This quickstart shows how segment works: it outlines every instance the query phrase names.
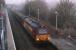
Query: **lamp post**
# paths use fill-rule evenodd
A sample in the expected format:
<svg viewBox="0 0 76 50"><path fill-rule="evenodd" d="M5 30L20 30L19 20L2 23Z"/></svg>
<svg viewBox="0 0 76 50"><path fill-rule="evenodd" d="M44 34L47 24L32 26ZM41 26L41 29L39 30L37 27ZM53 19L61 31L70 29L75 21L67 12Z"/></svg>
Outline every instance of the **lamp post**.
<svg viewBox="0 0 76 50"><path fill-rule="evenodd" d="M58 21L57 23L58 19L57 20L58 16L58 13L59 12L55 11L56 17L56 32L58 35L58 39L56 43L58 44L56 44L59 49L61 45L60 44L60 38L58 30Z"/></svg>
<svg viewBox="0 0 76 50"><path fill-rule="evenodd" d="M31 2L28 9L29 9L29 17L30 15L30 10ZM27 0L29 2L32 0Z"/></svg>
<svg viewBox="0 0 76 50"><path fill-rule="evenodd" d="M30 15L30 6L29 8L29 17Z"/></svg>
<svg viewBox="0 0 76 50"><path fill-rule="evenodd" d="M56 17L56 31L58 28L58 23L57 20L58 22L57 16L58 18L58 13L59 12L55 11Z"/></svg>
<svg viewBox="0 0 76 50"><path fill-rule="evenodd" d="M40 15L39 11L40 11L38 7L38 22L39 20L39 13Z"/></svg>

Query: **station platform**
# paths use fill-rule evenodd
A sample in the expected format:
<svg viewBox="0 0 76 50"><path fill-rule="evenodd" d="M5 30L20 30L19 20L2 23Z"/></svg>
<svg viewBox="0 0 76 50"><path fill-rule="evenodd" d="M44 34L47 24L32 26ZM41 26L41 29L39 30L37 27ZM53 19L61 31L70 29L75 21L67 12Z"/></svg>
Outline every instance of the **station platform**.
<svg viewBox="0 0 76 50"><path fill-rule="evenodd" d="M4 15L0 14L0 50L16 50L16 48L13 35L10 23L8 15L7 9L2 9L4 10L0 13L4 13L2 14Z"/></svg>

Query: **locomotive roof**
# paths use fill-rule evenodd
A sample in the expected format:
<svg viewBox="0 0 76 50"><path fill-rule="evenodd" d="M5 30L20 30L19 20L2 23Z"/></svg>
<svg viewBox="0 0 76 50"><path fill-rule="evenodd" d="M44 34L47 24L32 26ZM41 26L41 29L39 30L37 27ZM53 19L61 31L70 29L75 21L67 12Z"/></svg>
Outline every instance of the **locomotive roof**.
<svg viewBox="0 0 76 50"><path fill-rule="evenodd" d="M27 18L25 19L27 23L28 22L32 27L36 27L36 28L41 26L39 22L36 20L31 18Z"/></svg>
<svg viewBox="0 0 76 50"><path fill-rule="evenodd" d="M30 17L28 16L23 16L20 18L24 19Z"/></svg>
<svg viewBox="0 0 76 50"><path fill-rule="evenodd" d="M37 29L40 35L41 34L47 34L48 31L47 28L43 27L45 26L42 27L41 23L38 21L29 17L24 19L26 20L25 21L31 25L32 27L37 28Z"/></svg>

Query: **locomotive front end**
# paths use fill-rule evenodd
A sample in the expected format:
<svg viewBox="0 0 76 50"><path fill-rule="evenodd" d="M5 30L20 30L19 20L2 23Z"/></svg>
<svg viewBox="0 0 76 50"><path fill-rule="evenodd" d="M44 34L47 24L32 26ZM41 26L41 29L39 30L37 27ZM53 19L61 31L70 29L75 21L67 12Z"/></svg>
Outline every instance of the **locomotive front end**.
<svg viewBox="0 0 76 50"><path fill-rule="evenodd" d="M51 37L48 30L44 28L40 28L38 31L38 34L36 36L36 41L45 42L45 41L49 41L51 38Z"/></svg>

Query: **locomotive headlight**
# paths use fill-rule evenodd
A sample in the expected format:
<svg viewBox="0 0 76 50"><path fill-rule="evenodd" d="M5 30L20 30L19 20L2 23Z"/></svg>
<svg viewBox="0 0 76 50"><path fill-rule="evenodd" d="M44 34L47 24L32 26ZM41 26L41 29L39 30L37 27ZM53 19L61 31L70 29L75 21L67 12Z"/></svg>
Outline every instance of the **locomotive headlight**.
<svg viewBox="0 0 76 50"><path fill-rule="evenodd" d="M37 41L39 41L39 38L36 38Z"/></svg>
<svg viewBox="0 0 76 50"><path fill-rule="evenodd" d="M50 40L50 37L48 35L48 40Z"/></svg>
<svg viewBox="0 0 76 50"><path fill-rule="evenodd" d="M50 36L48 36L48 41L52 42L50 41L52 40Z"/></svg>
<svg viewBox="0 0 76 50"><path fill-rule="evenodd" d="M48 40L51 40L51 38L48 34Z"/></svg>
<svg viewBox="0 0 76 50"><path fill-rule="evenodd" d="M36 39L38 42L39 40L39 36L37 34Z"/></svg>

